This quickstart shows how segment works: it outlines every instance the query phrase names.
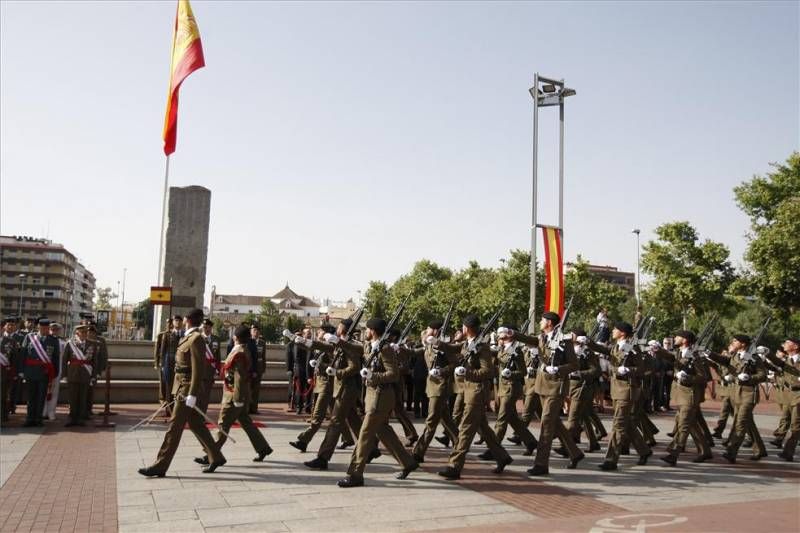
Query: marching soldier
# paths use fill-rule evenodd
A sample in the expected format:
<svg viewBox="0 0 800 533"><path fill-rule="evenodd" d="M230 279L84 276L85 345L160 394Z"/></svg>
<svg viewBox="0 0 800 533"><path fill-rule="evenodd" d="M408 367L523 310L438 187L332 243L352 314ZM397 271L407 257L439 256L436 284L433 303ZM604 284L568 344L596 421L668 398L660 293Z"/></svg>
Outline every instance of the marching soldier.
<svg viewBox="0 0 800 533"><path fill-rule="evenodd" d="M410 362L414 354L412 351L398 347L396 354L399 376L399 384L395 396L396 405L393 408L394 416L403 429L405 437L404 445L412 448L419 438L413 423L408 416L405 408L403 394L406 388L405 386L406 377L410 375ZM390 332L389 341L394 344L400 341L400 331L394 329Z"/></svg>
<svg viewBox="0 0 800 533"><path fill-rule="evenodd" d="M777 455L786 461L790 462L794 460L794 455L800 434L800 337L791 337L786 339L782 345L782 349L786 355L785 360L770 355L767 349L762 349L762 353L775 365L782 369L786 397L783 400L791 406L791 416L789 428L783 443L783 450Z"/></svg>
<svg viewBox="0 0 800 533"><path fill-rule="evenodd" d="M260 431L255 425L249 415L248 410L250 375L249 368L252 360L247 348L247 341L250 337L250 330L245 326L239 326L234 333L234 347L225 360L221 372L223 384L223 394L218 422L219 427L216 443L221 451L233 423L238 422L247 435L257 454L253 459L254 462L262 462L266 456L270 455L273 451ZM208 455L194 460L200 464L209 465Z"/></svg>
<svg viewBox="0 0 800 533"><path fill-rule="evenodd" d="M74 336L66 343L63 358L66 364L67 380L69 388L69 420L64 427L79 426L85 426L85 421L88 416L87 410L88 404L87 398L89 391L90 384L95 381L97 374L97 359L100 349L99 343L88 338L88 325L80 325L75 328Z"/></svg>
<svg viewBox="0 0 800 533"><path fill-rule="evenodd" d="M23 427L42 426L44 404L50 393L50 388L56 375L56 369L60 363L60 345L57 338L50 335L50 320L41 317L38 321L38 332L28 334L25 338L23 349L22 366L18 371L18 377L24 380L27 385L28 398L27 403L27 416Z"/></svg>
<svg viewBox="0 0 800 533"><path fill-rule="evenodd" d="M212 473L227 462L205 424L205 419L197 407L197 399L202 390L205 361L205 343L200 328L203 318L203 310L194 308L186 317L187 330L180 339L175 356L175 378L172 393L176 401L162 445L157 456L156 462L150 466L137 470L142 475L148 477L164 477L177 450L183 433L184 425L188 422L189 428L201 444L210 460L210 464L203 469L203 473Z"/></svg>
<svg viewBox="0 0 800 533"><path fill-rule="evenodd" d="M15 335L16 321L16 317L5 317L2 323L3 330L0 339L0 421L5 422L9 421L9 414L11 410L11 402L12 398L11 393L12 384L16 378L15 369L15 364L18 360L18 355L20 348Z"/></svg>
<svg viewBox="0 0 800 533"><path fill-rule="evenodd" d="M384 445L402 466L402 472L397 475L397 479L404 479L419 466L402 444L389 423L389 417L396 404L395 395L399 393L399 375L394 347L388 346L381 347L380 342L387 326L386 322L379 318L371 318L366 325L366 342L363 353L368 356L365 367L361 369L360 375L364 380L366 388L365 407L365 415L358 436L346 477L337 483L339 487L346 488L364 486L363 473L378 439Z"/></svg>
<svg viewBox="0 0 800 533"><path fill-rule="evenodd" d="M328 353L333 360L326 370L327 375L334 378L333 393L334 404L330 421L316 458L310 461L304 462L305 466L313 469L326 470L340 437L343 432L348 431L356 438L361 431L361 421L356 412L356 406L361 393L361 380L360 375L362 348L347 339L347 333L352 323L352 319L345 319L338 325L336 335L325 334L322 341L312 341L295 335L285 330L284 335L298 342L312 343L310 347ZM378 453L375 446L371 455Z"/></svg>
<svg viewBox="0 0 800 533"><path fill-rule="evenodd" d="M638 347L633 344L630 339L634 329L628 322L617 322L612 329L612 339L614 343L611 348L592 342L588 344L591 349L607 355L610 363L611 395L614 406L612 431L605 460L600 466L600 470L609 471L616 470L623 443L630 442L636 449L639 456L638 465L645 465L652 454L632 420L632 409L640 394L640 375L641 353Z"/></svg>
<svg viewBox="0 0 800 533"><path fill-rule="evenodd" d="M571 338L555 339L555 327L560 323L560 316L556 313L549 311L543 314L540 322L541 336L537 338L514 332L514 339L530 346L538 346L540 355L540 365L535 384L535 392L539 395L542 405L542 414L540 435L533 467L527 471L530 476L547 475L549 472L549 461L553 438L558 437L564 447L556 452L562 455L566 452L570 460L566 468L574 469L584 457L560 419L564 401L569 387L569 374L579 368Z"/></svg>
<svg viewBox="0 0 800 533"><path fill-rule="evenodd" d="M198 408L206 414L213 390L215 379L218 374L221 363L221 357L220 353L221 345L219 337L213 334L213 322L207 318L203 320L202 331L202 336L205 343L204 360L205 358L204 372L202 380L202 387L203 391L198 397Z"/></svg>
<svg viewBox="0 0 800 533"><path fill-rule="evenodd" d="M573 328L572 332L575 339L574 349L578 363L578 369L569 374L569 391L570 403L567 420L565 427L577 444L581 430L581 426L585 430L589 444L589 452L600 450L600 446L594 430L591 415L593 411L593 401L595 385L600 375L599 360L597 354L586 346L588 341L585 330L581 328Z"/></svg>
<svg viewBox="0 0 800 533"><path fill-rule="evenodd" d="M734 335L729 345L728 351L731 356L723 356L709 351L705 352L711 360L730 368L731 374L725 378L734 385L731 396L734 407L733 427L730 434L726 452L722 455L729 463L735 463L738 451L744 440L746 434L751 433L753 440L753 454L749 459L757 460L768 455L766 449L758 431L751 431L755 426L753 415L753 410L759 399L758 385L767 379L766 369L762 360L747 351L752 339L748 335Z"/></svg>
<svg viewBox="0 0 800 533"><path fill-rule="evenodd" d="M703 356L695 352L696 335L691 331L681 330L674 335L675 343L678 351L677 355L663 349L657 341L650 341L650 351L653 356L658 357L672 364L674 369L673 375L674 382L671 396L676 402L678 409L676 415L676 428L673 439L667 446L667 454L660 459L671 466L676 466L680 452L685 450L687 439L690 434L701 451L691 462L700 463L712 458L712 453L697 417L705 397L706 383L711 380L710 372Z"/></svg>
<svg viewBox="0 0 800 533"><path fill-rule="evenodd" d="M331 405L334 380L328 375L327 370L331 361L329 353L315 349L309 364L313 369L314 393L316 397L309 427L298 436L296 441L291 441L290 445L301 452L305 452L309 443L321 426ZM317 338L318 342L322 340L323 335L336 333L335 327L324 324L318 332Z"/></svg>
<svg viewBox="0 0 800 533"><path fill-rule="evenodd" d="M713 367L717 376L716 383L716 394L719 399L721 404L719 416L712 435L714 437L722 439L724 430L727 424L728 418L733 416L734 409L731 397L731 392L733 388L733 376L729 379L725 377L731 375L730 370L728 366L717 363L711 359L707 359Z"/></svg>
<svg viewBox="0 0 800 533"><path fill-rule="evenodd" d="M525 371L523 347L520 343L512 339L512 332L516 330L516 326L508 324L497 329L498 346L497 359L499 377L497 389L497 398L498 402L497 415L494 431L498 442L502 442L509 424L526 448L525 455L532 455L533 451L537 446L537 441L519 417L516 407L517 401L522 398L523 383ZM488 450L478 457L487 460L493 459L492 453Z"/></svg>
<svg viewBox="0 0 800 533"><path fill-rule="evenodd" d="M435 339L439 337L444 322L438 318L429 323L427 328L423 335L424 347L413 351L416 357L422 356L428 369L428 376L425 391L429 400L428 411L423 432L413 449L412 454L415 461L423 463L426 452L435 434L437 427L441 423L445 433L452 443L457 441L457 429L449 411L447 403L452 387L452 374L455 360L451 359L443 352L433 347Z"/></svg>
<svg viewBox="0 0 800 533"><path fill-rule="evenodd" d="M86 412L87 418L93 415L94 395L98 379L107 371L109 364L109 359L107 346L105 338L98 333L96 320L88 320L88 339L97 342L99 346L99 351L96 360L96 379L90 383L87 399L87 408Z"/></svg>
<svg viewBox="0 0 800 533"><path fill-rule="evenodd" d="M526 367L523 385L523 396L524 394L523 409L520 418L525 427L528 427L535 416L540 419L542 415L542 407L541 400L535 390L536 376L540 363L538 346L530 346L524 351L525 363ZM516 434L507 439L514 444L520 444L522 441Z"/></svg>
<svg viewBox="0 0 800 533"><path fill-rule="evenodd" d="M254 364L251 369L251 382L250 393L249 414L258 414L259 401L262 377L266 370L266 341L261 335L259 324L255 323L251 327L251 342L247 343L250 350L255 350L252 355Z"/></svg>
<svg viewBox="0 0 800 533"><path fill-rule="evenodd" d="M788 433L791 422L791 413L792 409L791 404L792 396L791 386L794 379L792 375L784 372L783 368L772 361L777 357L781 362L785 362L786 354L782 350L778 350L774 356L767 357L764 361L768 369L768 379L773 385L773 392L772 396L775 402L779 407L781 413L778 425L773 433L775 439L769 442L774 446L781 449L783 446L783 441Z"/></svg>
<svg viewBox="0 0 800 533"><path fill-rule="evenodd" d="M467 315L462 322L464 341L457 344L450 344L437 340L435 347L450 355L460 355L461 359L454 371L456 383L460 384L463 391L463 412L458 430L458 440L450 457L448 466L437 474L451 480L459 479L474 436L479 431L497 464L494 473L501 474L507 465L511 464L512 459L499 442L488 424L485 406L486 396L489 392L494 372L491 361L492 353L488 343L475 344L479 333L480 321L476 315Z"/></svg>
<svg viewBox="0 0 800 533"><path fill-rule="evenodd" d="M179 342L182 337L182 317L177 315L172 318L169 328L158 335L155 345L154 356L154 368L159 369L160 384L159 393L161 403L171 403L174 399L172 395L175 360L175 356ZM168 406L166 410L168 417L172 411Z"/></svg>

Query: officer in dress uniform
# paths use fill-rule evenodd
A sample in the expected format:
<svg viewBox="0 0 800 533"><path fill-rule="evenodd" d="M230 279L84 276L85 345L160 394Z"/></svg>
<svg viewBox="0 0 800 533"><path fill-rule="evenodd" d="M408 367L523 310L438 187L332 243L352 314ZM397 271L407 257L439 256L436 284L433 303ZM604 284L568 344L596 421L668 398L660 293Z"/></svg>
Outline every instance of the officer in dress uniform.
<svg viewBox="0 0 800 533"><path fill-rule="evenodd" d="M49 387L59 385L53 383L60 360L60 345L58 339L50 334L50 321L46 318L39 318L38 323L38 332L28 334L25 338L23 349L22 367L18 370L18 377L23 379L27 386L28 399L27 404L27 415L24 427L42 426L44 405L49 393Z"/></svg>
<svg viewBox="0 0 800 533"><path fill-rule="evenodd" d="M87 405L86 414L87 418L94 415L93 410L95 394L95 390L97 387L97 382L104 374L107 370L109 365L109 358L107 344L105 338L98 333L96 320L90 319L85 322L88 326L88 339L98 343L99 349L96 360L97 371L96 372L96 379L90 383L87 398Z"/></svg>
<svg viewBox="0 0 800 533"><path fill-rule="evenodd" d="M13 382L16 377L15 370L15 365L18 361L18 355L20 346L15 335L16 325L17 321L16 317L5 317L2 322L2 336L0 336L0 421L7 422L11 411L11 390Z"/></svg>
<svg viewBox="0 0 800 533"><path fill-rule="evenodd" d="M172 392L174 375L175 355L179 342L183 335L182 328L183 320L181 316L177 315L172 317L170 327L158 335L155 345L154 356L154 368L159 370L160 381L159 398L161 402L173 402ZM167 407L167 414L171 412Z"/></svg>
<svg viewBox="0 0 800 533"><path fill-rule="evenodd" d="M358 436L346 477L338 482L338 486L344 488L364 486L363 473L378 439L402 466L402 471L397 475L397 479L404 479L419 466L402 444L389 423L389 417L396 404L395 396L399 394L400 376L396 359L397 346L380 346L380 341L387 327L386 321L380 318L371 318L366 325L365 344L363 348L366 362L360 373L366 387L365 406L365 415Z"/></svg>
<svg viewBox="0 0 800 533"><path fill-rule="evenodd" d="M607 355L610 365L611 395L614 406L612 431L605 460L600 466L600 470L609 471L616 470L623 443L628 442L633 444L639 456L638 465L645 465L652 452L646 444L637 427L633 424L632 415L633 404L639 399L640 391L641 353L637 345L632 344L630 338L633 332L632 324L625 322L617 322L612 329L613 344L610 348L593 342L588 344L591 349Z"/></svg>
<svg viewBox="0 0 800 533"><path fill-rule="evenodd" d="M175 356L175 378L172 393L176 400L165 436L154 465L137 470L142 475L148 477L164 477L177 450L183 433L184 425L188 422L189 428L200 442L210 460L210 464L203 469L203 473L212 473L227 462L205 424L205 420L196 407L198 395L202 392L203 369L205 365L205 343L200 328L203 318L203 310L194 308L186 317L187 332L180 339Z"/></svg>
<svg viewBox="0 0 800 533"><path fill-rule="evenodd" d="M79 426L86 426L85 421L88 416L87 410L88 404L87 399L90 385L96 378L98 372L97 367L97 358L100 351L99 343L88 338L88 325L80 325L75 328L74 336L65 345L63 358L66 365L67 382L69 389L69 420L64 427Z"/></svg>
<svg viewBox="0 0 800 533"><path fill-rule="evenodd" d="M250 328L251 338L247 344L252 356L250 393L249 414L258 414L258 410L262 377L266 370L266 341L261 335L259 324L255 323Z"/></svg>
<svg viewBox="0 0 800 533"><path fill-rule="evenodd" d="M449 355L461 356L454 371L456 383L460 384L463 394L463 412L458 430L458 440L450 457L448 466L437 473L444 478L454 480L459 478L475 434L480 431L496 463L494 473L499 474L512 462L511 457L498 441L487 420L485 402L495 373L492 364L493 355L489 344L485 342L478 344L474 341L479 334L480 322L476 315L466 315L462 322L463 342L452 344L437 340L435 346Z"/></svg>
<svg viewBox="0 0 800 533"><path fill-rule="evenodd" d="M202 379L203 393L198 398L198 406L205 414L209 406L215 380L221 361L220 348L221 350L221 343L219 337L213 334L213 322L209 319L203 319L202 335L207 347L204 354L206 364L204 368L205 372Z"/></svg>
<svg viewBox="0 0 800 533"><path fill-rule="evenodd" d="M310 411L310 405L311 393L308 373L309 365L308 363L311 359L311 349L307 347L304 341L292 342L287 345L287 372L291 376L292 384L292 409L295 409L298 415L303 413L304 407ZM299 335L302 339L310 340L312 335L311 327L303 327Z"/></svg>
<svg viewBox="0 0 800 533"><path fill-rule="evenodd" d="M308 445L321 426L332 403L333 379L328 375L327 370L331 363L331 355L321 350L313 350L309 364L313 369L314 392L315 398L313 410L309 423L309 427L298 436L296 441L291 441L290 445L304 453ZM336 328L330 325L323 325L317 333L317 341L321 342L324 335L336 333Z"/></svg>

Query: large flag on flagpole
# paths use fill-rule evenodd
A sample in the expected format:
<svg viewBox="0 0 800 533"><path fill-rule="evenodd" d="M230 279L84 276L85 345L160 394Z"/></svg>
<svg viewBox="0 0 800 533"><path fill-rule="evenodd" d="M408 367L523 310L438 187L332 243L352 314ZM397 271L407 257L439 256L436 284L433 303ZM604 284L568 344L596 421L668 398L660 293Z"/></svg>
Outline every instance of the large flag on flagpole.
<svg viewBox="0 0 800 533"><path fill-rule="evenodd" d="M163 133L165 155L169 156L176 149L179 89L183 81L194 71L205 66L203 52L198 27L188 0L178 0L173 40L169 88Z"/></svg>
<svg viewBox="0 0 800 533"><path fill-rule="evenodd" d="M564 279L561 244L561 232L559 228L542 226L545 256L544 268L546 277L545 296L545 302L544 307L545 311L557 312L562 317L564 309Z"/></svg>

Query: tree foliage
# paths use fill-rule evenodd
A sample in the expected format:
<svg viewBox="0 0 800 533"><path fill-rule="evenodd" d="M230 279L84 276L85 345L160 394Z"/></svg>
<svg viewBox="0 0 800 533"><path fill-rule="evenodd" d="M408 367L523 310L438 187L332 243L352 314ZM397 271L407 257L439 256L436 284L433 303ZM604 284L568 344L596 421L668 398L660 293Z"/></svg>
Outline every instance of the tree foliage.
<svg viewBox="0 0 800 533"><path fill-rule="evenodd" d="M94 308L103 310L105 309L109 309L112 307L111 300L116 299L118 295L112 291L111 287L107 287L103 288L95 288L95 295Z"/></svg>
<svg viewBox="0 0 800 533"><path fill-rule="evenodd" d="M568 322L573 325L579 324L590 331L592 327L596 316L602 308L608 309L610 318L620 318L619 307L628 300L628 293L624 288L609 282L589 270L589 263L579 255L576 261L565 275L565 291L567 299L572 298L571 317Z"/></svg>
<svg viewBox="0 0 800 533"><path fill-rule="evenodd" d="M154 315L154 307L149 298L147 298L136 305L132 312L132 318L137 328L144 328L144 338L148 339L152 338Z"/></svg>

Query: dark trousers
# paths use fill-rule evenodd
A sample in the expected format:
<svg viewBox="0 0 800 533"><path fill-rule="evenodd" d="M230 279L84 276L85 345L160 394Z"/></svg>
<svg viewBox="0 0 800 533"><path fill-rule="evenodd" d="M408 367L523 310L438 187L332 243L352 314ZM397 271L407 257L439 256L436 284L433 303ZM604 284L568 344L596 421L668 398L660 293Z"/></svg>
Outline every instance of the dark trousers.
<svg viewBox="0 0 800 533"><path fill-rule="evenodd" d="M41 423L43 418L43 411L47 393L48 379L42 380L26 380L28 397L27 402L27 413L26 422L31 423Z"/></svg>
<svg viewBox="0 0 800 533"><path fill-rule="evenodd" d="M76 423L86 419L88 416L88 404L87 399L90 388L89 384L87 383L70 382L68 394L69 402L69 417L71 422Z"/></svg>
<svg viewBox="0 0 800 533"><path fill-rule="evenodd" d="M664 403L665 398L664 395L664 376L663 372L655 372L652 377L652 389L653 393L652 406L655 411L662 407L667 407Z"/></svg>
<svg viewBox="0 0 800 533"><path fill-rule="evenodd" d="M414 381L413 402L413 410L415 417L428 417L429 399L425 393L426 383L426 379L416 380Z"/></svg>

